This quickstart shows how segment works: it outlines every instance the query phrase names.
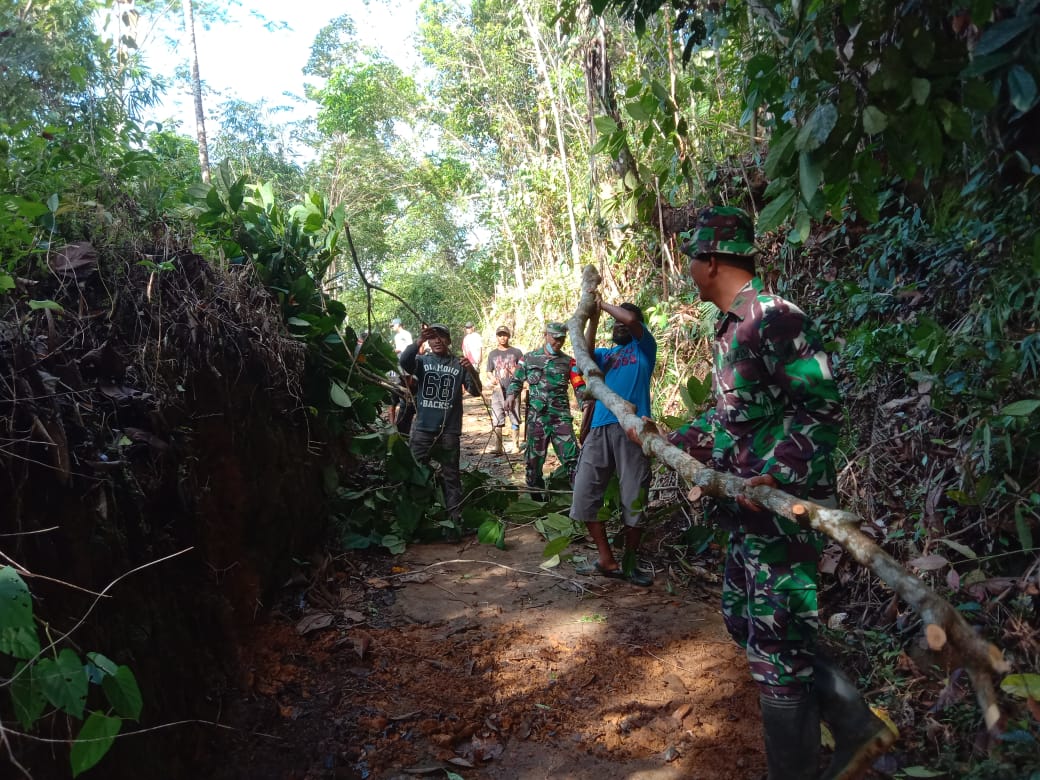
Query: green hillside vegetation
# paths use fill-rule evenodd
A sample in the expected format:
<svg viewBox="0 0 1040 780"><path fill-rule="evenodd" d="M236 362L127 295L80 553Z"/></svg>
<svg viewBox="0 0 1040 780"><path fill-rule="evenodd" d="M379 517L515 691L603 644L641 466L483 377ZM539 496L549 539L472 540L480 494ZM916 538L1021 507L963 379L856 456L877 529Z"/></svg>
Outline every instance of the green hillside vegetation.
<svg viewBox="0 0 1040 780"><path fill-rule="evenodd" d="M701 405L714 309L696 298L678 242L705 204L734 204L756 214L764 277L818 319L832 355L847 411L838 464L842 505L861 516L875 541L954 604L1009 660L1015 673L1003 679L1001 735L987 736L968 686L953 672L937 672L943 695L918 702L901 682L922 624L870 574L833 549L831 598L856 626L856 653L880 668L871 684L900 716L910 768L974 779L1040 776L1040 529L1040 6L1033 0L975 0L960 7L930 2L734 2L425 0L418 11L420 72L410 74L369 46L349 15L333 20L316 38L299 89L317 107L314 121L282 122L274 106L225 97L207 104L211 171L201 169L196 127L148 120L161 92L186 87L149 71L144 31L159 23L177 29L180 9L142 0L41 0L0 7L0 637L0 754L27 775L46 748L15 736L19 731L71 743L71 774L132 759L110 748L119 731L193 715L189 681L226 662L225 649L182 646L168 669L158 661L161 613L188 623L210 615L229 644L240 627L222 602L190 599L211 577L202 561L247 558L250 566L227 574L240 604L253 603L316 543L400 553L410 544L441 537L445 520L431 476L382 422L396 386L389 320L445 323L457 334L471 320L486 334L507 322L518 346L535 346L545 322L572 316L584 265L601 269L603 295L643 306L661 347L652 389L657 418L677 425ZM551 510L468 473L466 522L488 543L501 543L503 523L546 517ZM120 608L95 597L120 573L141 567L151 579ZM712 529L693 526L674 552L691 560L713 540ZM179 585L164 592L153 561L184 557ZM218 10L197 2L196 14L219 26ZM121 651L94 652L112 637Z"/></svg>

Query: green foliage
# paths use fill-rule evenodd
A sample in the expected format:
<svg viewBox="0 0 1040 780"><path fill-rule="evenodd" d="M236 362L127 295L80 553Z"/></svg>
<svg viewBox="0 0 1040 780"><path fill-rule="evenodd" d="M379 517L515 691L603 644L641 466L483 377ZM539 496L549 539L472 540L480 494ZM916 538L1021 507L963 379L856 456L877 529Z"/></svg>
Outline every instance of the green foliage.
<svg viewBox="0 0 1040 780"><path fill-rule="evenodd" d="M144 703L133 672L126 666L118 665L100 653L86 653L86 661L71 648L42 647L34 618L30 591L17 571L9 566L0 566L0 654L16 661L8 686L12 709L21 727L28 731L38 727L45 720L62 723L59 713L84 723L71 745L70 762L73 776L77 776L99 762L111 747L125 720L138 721ZM99 686L107 705L106 711L94 710L85 714L92 685Z"/></svg>
<svg viewBox="0 0 1040 780"><path fill-rule="evenodd" d="M344 64L333 69L324 87L310 92L309 96L321 104L318 117L318 128L328 135L341 134L358 139L377 140L388 146L394 140L394 121L409 118L418 100L417 89L412 79L404 75L398 66L386 60L381 59L374 62Z"/></svg>
<svg viewBox="0 0 1040 780"><path fill-rule="evenodd" d="M306 187L302 169L291 159L290 148L294 127L274 120L279 111L287 111L287 107L269 107L264 99L254 103L232 98L222 102L219 107L220 131L210 143L210 155L212 159L226 161L234 171L238 171L250 181L270 182L279 200L287 200Z"/></svg>
<svg viewBox="0 0 1040 780"><path fill-rule="evenodd" d="M366 462L366 469L351 476L350 484L342 485L330 475L329 489L333 499L333 519L342 545L350 550L381 546L395 554L403 552L410 543L457 537L459 532L476 530L481 541L502 546L504 542L504 527L498 518L503 513L508 515L511 504L509 494L492 486L486 473L466 470L462 472L463 492L468 498L462 512L462 528L457 527L446 513L443 495L432 468L416 462L404 438L398 432L383 432L353 436L351 443L352 453Z"/></svg>
<svg viewBox="0 0 1040 780"><path fill-rule="evenodd" d="M342 428L349 422L371 423L388 396L385 385L372 381L373 376L385 382L385 374L397 364L391 349L378 338L366 343L356 360L354 354L358 334L343 325L347 313L343 304L323 292L322 286L329 269L343 248L340 243L347 228L343 206L331 211L322 195L313 192L289 209L277 203L271 184L248 185L244 176L233 180L228 165L220 166L217 185L196 185L188 191L197 205L195 209L200 236L232 264L250 263L257 271L261 282L275 295L290 333L306 345L308 361L305 380L306 402L319 411L334 428Z"/></svg>

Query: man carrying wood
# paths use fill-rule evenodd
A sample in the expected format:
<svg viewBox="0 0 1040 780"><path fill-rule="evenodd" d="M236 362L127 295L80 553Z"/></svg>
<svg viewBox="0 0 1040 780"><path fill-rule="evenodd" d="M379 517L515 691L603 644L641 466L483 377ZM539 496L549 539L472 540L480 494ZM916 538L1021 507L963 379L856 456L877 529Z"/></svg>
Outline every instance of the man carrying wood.
<svg viewBox="0 0 1040 780"><path fill-rule="evenodd" d="M577 467L570 517L584 523L597 548L598 559L591 566L579 568L578 573L625 579L635 585L650 586L653 582L652 574L637 568L635 559L642 533L641 522L648 497L651 475L650 463L641 446L629 439L613 412L603 404L595 403L593 411L587 409L584 414L592 413L589 433L583 444ZM637 415L650 416L650 381L656 362L657 342L644 321L643 311L631 302L614 305L598 300L596 310L590 318L586 331L586 343L592 349L600 310L615 318L612 328L613 347L595 349L592 358L603 372L605 385L634 406ZM598 516L609 484L614 474L618 476L626 555L632 558L629 566L620 566L613 554L604 525Z"/></svg>
<svg viewBox="0 0 1040 780"><path fill-rule="evenodd" d="M834 499L834 470L831 458L842 420L841 404L827 354L813 325L797 306L765 291L763 281L755 275L753 221L743 210L729 206L704 209L682 249L691 258L690 273L702 299L721 309L715 326L713 385L715 406L668 437L699 461L748 480L747 485L767 485L813 501ZM821 717L829 724L837 746L824 780L859 778L897 736L870 711L851 682L816 650L818 561L824 539L818 534L743 497L716 501L716 523L731 534L724 569L722 608L728 632L746 651L753 679L759 687L770 780L816 779Z"/></svg>

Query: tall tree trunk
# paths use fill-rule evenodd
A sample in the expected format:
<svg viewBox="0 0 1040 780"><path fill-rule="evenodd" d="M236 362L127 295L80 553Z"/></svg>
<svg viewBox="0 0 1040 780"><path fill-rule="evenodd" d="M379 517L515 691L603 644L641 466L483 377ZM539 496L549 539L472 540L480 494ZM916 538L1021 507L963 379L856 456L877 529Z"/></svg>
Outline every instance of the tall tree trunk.
<svg viewBox="0 0 1040 780"><path fill-rule="evenodd" d="M580 242L574 210L573 195L570 178L563 123L557 96L557 91L554 86L548 64L542 52L543 43L537 22L526 8L520 8L530 35L537 69L544 82L554 122L560 164L564 182L571 243L571 255L572 267L576 272L580 266Z"/></svg>
<svg viewBox="0 0 1040 780"><path fill-rule="evenodd" d="M195 33L193 7L192 0L182 0L182 4L185 32L190 45L192 89L195 109L199 157L202 179L205 183L210 183L210 169L208 152L207 137L205 127L200 74Z"/></svg>

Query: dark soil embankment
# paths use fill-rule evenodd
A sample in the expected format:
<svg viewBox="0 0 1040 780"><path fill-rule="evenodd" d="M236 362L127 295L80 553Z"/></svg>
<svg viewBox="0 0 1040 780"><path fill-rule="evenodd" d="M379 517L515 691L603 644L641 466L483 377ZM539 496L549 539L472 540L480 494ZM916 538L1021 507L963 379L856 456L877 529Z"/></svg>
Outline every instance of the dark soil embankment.
<svg viewBox="0 0 1040 780"><path fill-rule="evenodd" d="M7 560L27 569L36 615L56 638L86 618L69 639L81 654L95 650L134 670L145 701L141 724L124 724L124 731L158 728L146 735L119 739L93 774L110 778L140 778L144 766L154 779L194 777L200 761L208 764L212 727L165 725L188 720L220 721L222 691L237 684L240 633L264 607L265 594L286 575L291 555L308 556L324 534L322 475L311 443L323 433L308 426L297 390L304 357L299 344L282 335L281 316L245 268L222 274L191 254L177 258L171 271L146 270L133 260L100 262L90 245L80 244L50 255L50 278L26 290L26 298L55 300L62 310L13 306L0 323L0 545ZM13 738L14 753L36 779L69 776L67 748ZM41 721L35 734L57 740L69 736L63 717ZM91 610L95 597L58 581L97 593L134 568ZM7 695L0 696L0 714L12 723Z"/></svg>

